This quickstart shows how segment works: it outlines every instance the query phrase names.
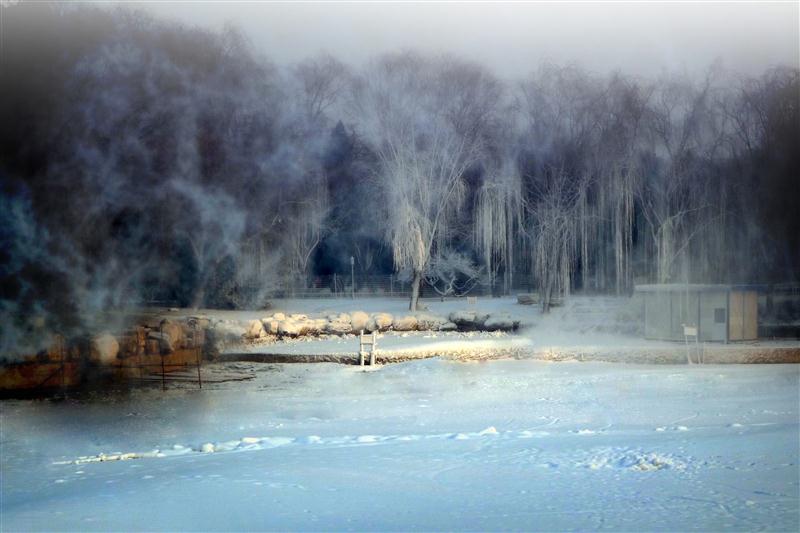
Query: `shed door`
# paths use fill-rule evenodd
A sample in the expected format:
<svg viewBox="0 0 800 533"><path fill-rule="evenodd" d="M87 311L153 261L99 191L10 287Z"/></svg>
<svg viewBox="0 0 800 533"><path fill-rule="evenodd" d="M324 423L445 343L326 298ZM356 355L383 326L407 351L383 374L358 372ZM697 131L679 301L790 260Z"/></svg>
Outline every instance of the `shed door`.
<svg viewBox="0 0 800 533"><path fill-rule="evenodd" d="M743 340L756 340L758 337L758 295L756 291L748 291L743 293L743 297L744 303L743 308L744 312L743 321Z"/></svg>
<svg viewBox="0 0 800 533"><path fill-rule="evenodd" d="M731 292L729 297L730 299L729 336L729 340L733 341L742 340L744 337L744 292Z"/></svg>
<svg viewBox="0 0 800 533"><path fill-rule="evenodd" d="M757 312L758 304L756 291L735 291L730 293L730 308L729 339L733 341L742 340L753 340L757 339Z"/></svg>

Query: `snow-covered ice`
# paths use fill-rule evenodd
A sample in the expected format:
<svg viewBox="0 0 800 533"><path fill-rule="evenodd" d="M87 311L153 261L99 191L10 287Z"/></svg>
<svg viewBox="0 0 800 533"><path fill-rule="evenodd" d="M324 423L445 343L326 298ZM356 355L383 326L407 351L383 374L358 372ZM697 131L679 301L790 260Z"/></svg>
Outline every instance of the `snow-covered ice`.
<svg viewBox="0 0 800 533"><path fill-rule="evenodd" d="M428 359L361 371L356 367L331 364L272 365L240 362L257 376L252 381L211 384L199 392L182 383L165 392L153 389L56 401L2 401L2 530L605 530L757 530L797 530L800 525L798 451L800 447L798 365L651 366L513 360L473 363Z"/></svg>

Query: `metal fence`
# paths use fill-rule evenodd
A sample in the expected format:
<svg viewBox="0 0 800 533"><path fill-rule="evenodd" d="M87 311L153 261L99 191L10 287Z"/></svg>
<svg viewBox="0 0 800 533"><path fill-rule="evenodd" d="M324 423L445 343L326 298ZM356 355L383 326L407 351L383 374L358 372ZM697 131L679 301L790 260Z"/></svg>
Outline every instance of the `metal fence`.
<svg viewBox="0 0 800 533"><path fill-rule="evenodd" d="M285 280L266 293L267 297L276 298L349 298L355 296L360 298L371 297L404 297L410 292L410 283L395 276L360 276L353 278L349 275L342 275L334 274L326 276L314 276L307 281L295 279Z"/></svg>
<svg viewBox="0 0 800 533"><path fill-rule="evenodd" d="M762 287L759 291L758 313L759 317L759 337L788 338L800 338L800 283L782 283Z"/></svg>
<svg viewBox="0 0 800 533"><path fill-rule="evenodd" d="M273 298L408 298L411 292L411 282L407 279L392 275L382 275L356 276L334 274L327 276L315 276L307 282L300 280L287 280L274 289L267 292L266 297ZM516 294L522 292L532 292L536 290L530 281L525 280L513 284L509 290L505 290L502 279L494 283L478 283L465 292L449 296L501 296L505 294ZM432 287L423 281L420 291L420 298L435 298L441 295Z"/></svg>

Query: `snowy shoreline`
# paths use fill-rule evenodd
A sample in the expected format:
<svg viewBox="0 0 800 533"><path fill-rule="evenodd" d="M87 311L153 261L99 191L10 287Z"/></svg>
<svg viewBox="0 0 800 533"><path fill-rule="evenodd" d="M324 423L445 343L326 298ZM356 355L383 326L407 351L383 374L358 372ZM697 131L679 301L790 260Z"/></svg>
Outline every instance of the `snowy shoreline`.
<svg viewBox="0 0 800 533"><path fill-rule="evenodd" d="M494 359L528 359L548 361L596 361L622 363L686 364L686 345L680 342L644 340L638 332L639 311L630 298L573 296L563 307L553 309L550 314L543 315L538 307L518 304L514 297L480 299L471 307L462 299L426 300L427 312L444 316L465 311L507 316L519 325L515 332L459 331L384 331L378 335L378 362L389 363L433 357L467 361ZM299 337L231 344L220 351L220 359L282 363L307 362L334 362L346 364L357 362L358 340L354 334ZM733 364L772 363L800 363L800 340L762 340L756 342L722 343L702 343L699 347L706 363ZM403 314L407 306L407 300L379 298L370 300L346 299L279 300L274 302L275 310L287 313L306 313L310 316L357 312ZM212 316L222 319L244 321L259 317L257 312L211 311Z"/></svg>
<svg viewBox="0 0 800 533"><path fill-rule="evenodd" d="M641 364L686 364L686 346L682 343L627 339L624 343L614 336L573 336L569 339L552 339L545 336L539 342L535 330L515 334L483 332L441 332L383 333L378 338L377 362L382 363L393 363L433 357L463 361L474 361L498 359L526 359L557 362L562 361L599 362ZM271 363L306 363L329 362L355 365L358 361L357 349L358 343L356 336L335 336L324 338L289 339L270 343L256 343L232 346L219 356L219 361L245 361ZM775 364L800 363L800 343L792 341L761 341L733 344L704 343L699 347L705 364Z"/></svg>

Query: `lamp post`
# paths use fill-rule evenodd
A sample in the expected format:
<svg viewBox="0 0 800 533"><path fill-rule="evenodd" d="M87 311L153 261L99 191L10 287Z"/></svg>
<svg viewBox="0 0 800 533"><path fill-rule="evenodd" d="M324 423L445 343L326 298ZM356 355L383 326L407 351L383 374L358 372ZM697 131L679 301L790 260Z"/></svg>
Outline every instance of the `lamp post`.
<svg viewBox="0 0 800 533"><path fill-rule="evenodd" d="M351 298L353 299L355 298L355 294L354 273L354 256L350 256L351 272Z"/></svg>

